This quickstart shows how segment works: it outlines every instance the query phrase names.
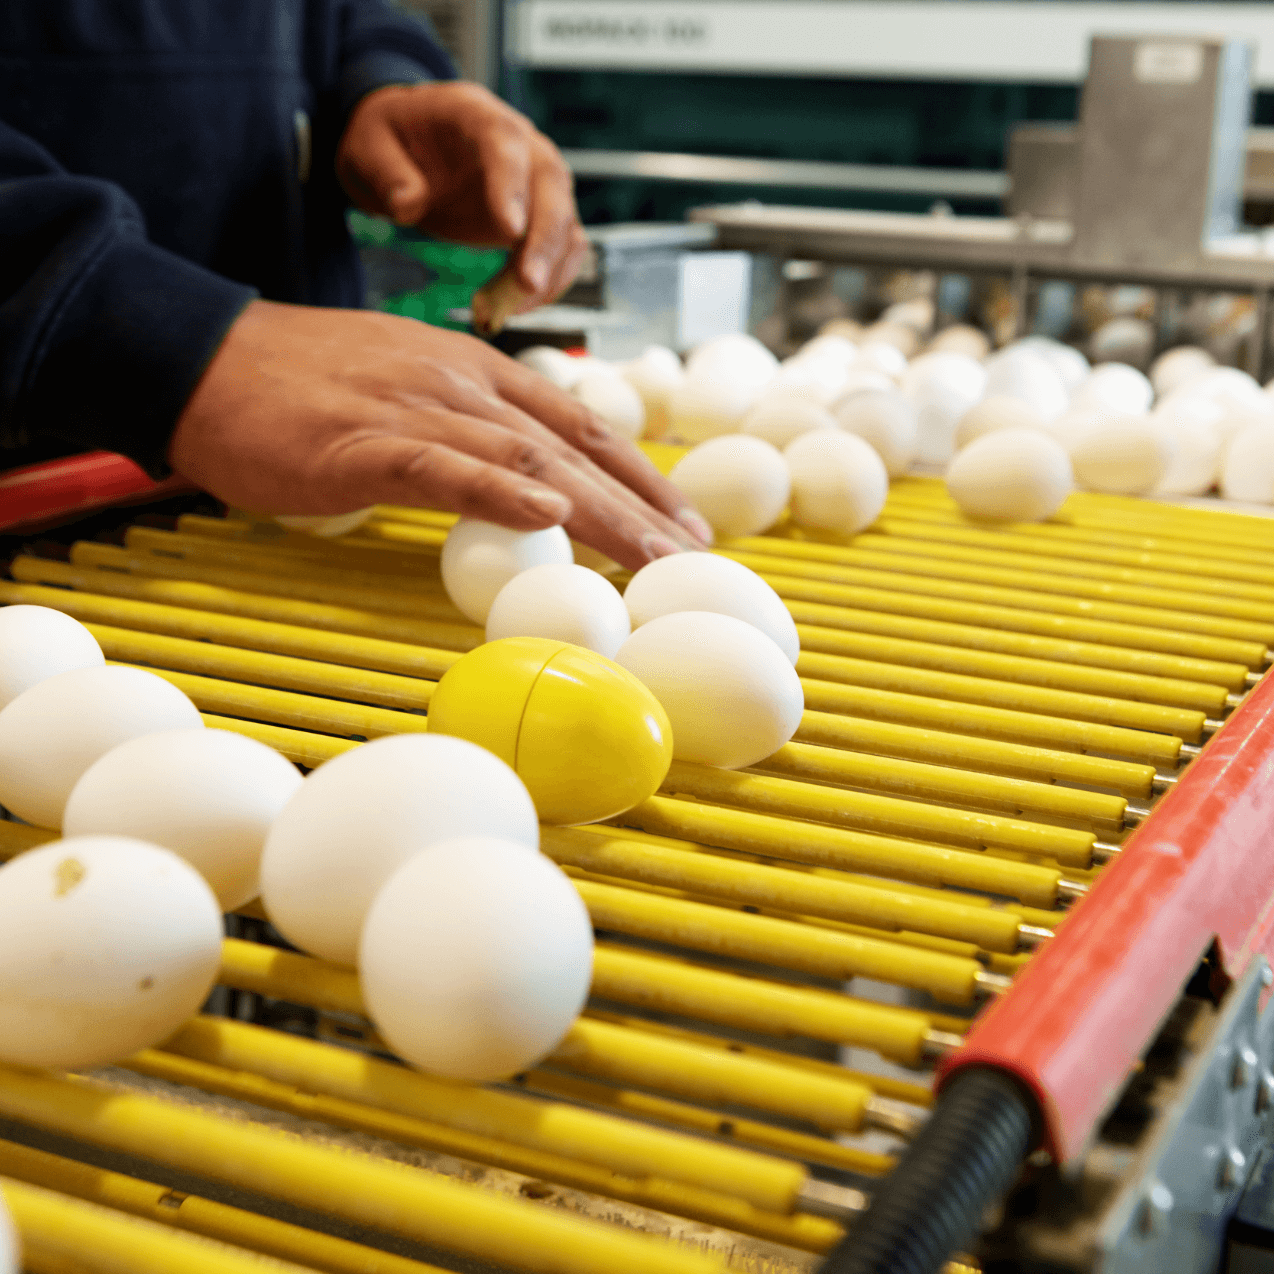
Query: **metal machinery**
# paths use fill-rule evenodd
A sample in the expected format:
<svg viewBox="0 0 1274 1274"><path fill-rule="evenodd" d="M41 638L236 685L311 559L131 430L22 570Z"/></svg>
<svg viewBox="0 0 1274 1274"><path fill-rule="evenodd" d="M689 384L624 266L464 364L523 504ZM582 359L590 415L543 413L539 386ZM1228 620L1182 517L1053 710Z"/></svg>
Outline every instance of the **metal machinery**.
<svg viewBox="0 0 1274 1274"><path fill-rule="evenodd" d="M246 1256L193 1246L175 1227L322 1270L502 1269L548 1271L931 1270L962 1248L955 1270L1207 1272L1242 1243L1256 1270L1269 1237L1265 1142L1274 1087L1274 1016L1261 1012L1269 971L1274 730L1274 577L1267 520L1079 494L1049 524L990 529L963 521L933 479L900 480L879 523L850 542L813 542L788 529L719 547L772 582L799 622L807 711L795 741L754 771L737 774L677 763L660 794L606 827L545 830L545 850L575 878L600 934L592 1000L585 1017L545 1062L508 1084L481 1088L435 1081L385 1060L361 1012L355 974L279 948L251 908L234 920L214 1009L160 1047L90 1077L0 1071L0 1174L54 1193L3 1186L32 1244L32 1269L241 1270ZM110 659L149 667L187 691L211 724L252 734L308 767L384 732L425 729L432 682L480 637L442 595L435 559L449 516L387 507L358 534L329 544L239 520L99 515L97 539L15 533L0 602L53 605L87 622ZM53 835L0 820L5 856Z"/></svg>

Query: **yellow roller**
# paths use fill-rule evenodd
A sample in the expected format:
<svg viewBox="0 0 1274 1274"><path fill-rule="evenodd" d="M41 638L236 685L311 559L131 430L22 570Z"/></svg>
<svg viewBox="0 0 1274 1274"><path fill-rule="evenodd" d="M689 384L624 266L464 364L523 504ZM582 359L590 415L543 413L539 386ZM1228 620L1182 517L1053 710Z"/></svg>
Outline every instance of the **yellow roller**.
<svg viewBox="0 0 1274 1274"><path fill-rule="evenodd" d="M1259 642L1172 632L1166 629L1121 622L1110 622L1001 604L980 603L967 598L951 598L900 588L840 584L827 585L776 572L768 580L779 591L796 622L811 626L888 633L909 637L918 635L895 626L901 619L944 624L935 634L942 640L947 624L952 628L978 626L975 631L992 631L1011 638L1018 635L1087 648L1091 657L1074 661L1118 668L1124 663L1116 657L1106 659L1099 653L1105 649L1121 650L1137 664L1139 656L1147 653L1159 658L1197 660L1206 666L1239 664L1246 668L1256 668L1265 658L1266 644ZM1160 675L1155 665L1144 665L1136 670Z"/></svg>
<svg viewBox="0 0 1274 1274"><path fill-rule="evenodd" d="M735 903L858 923L876 931L908 931L933 934L1008 954L1018 949L1020 920L1014 914L977 904L983 900L959 895L910 893L882 879L869 883L812 874L698 851L695 845L636 832L609 828L544 828L542 850L560 864L604 875L689 891Z"/></svg>
<svg viewBox="0 0 1274 1274"><path fill-rule="evenodd" d="M991 679L880 662L802 652L796 665L806 692L806 705L817 710L828 710L819 697L825 684L833 682L940 698L952 702L963 702L1142 731L1154 731L1198 742L1208 715L1204 711L1174 708Z"/></svg>
<svg viewBox="0 0 1274 1274"><path fill-rule="evenodd" d="M1061 570L1080 563L1097 568L1115 567L1139 571L1148 580L1162 575L1183 581L1171 586L1210 591L1219 580L1230 580L1240 584L1239 596L1274 596L1274 569L1255 561L1237 565L1211 555L1126 549L1091 543L1085 545L1017 533L1016 527L1006 532L989 531L972 527L947 526L938 531L931 523L886 515L873 524L872 532L907 539L1001 551L1008 549L1025 563L1036 557L1036 569ZM1247 593L1247 587L1265 590ZM864 537L875 541L877 534Z"/></svg>
<svg viewBox="0 0 1274 1274"><path fill-rule="evenodd" d="M829 680L840 680L835 671L839 657L914 667L1060 691L1197 710L1216 716L1224 710L1229 690L1226 685L1117 671L891 637L799 626L802 654L797 670L806 675Z"/></svg>
<svg viewBox="0 0 1274 1274"><path fill-rule="evenodd" d="M357 746L356 742L310 732L290 729L272 725L201 713L201 717L207 727L239 733L263 743L279 752L290 760L311 769Z"/></svg>
<svg viewBox="0 0 1274 1274"><path fill-rule="evenodd" d="M318 733L319 738L310 742L311 748L325 747L323 736L344 735L368 739L388 734L427 731L427 719L421 715L262 687L150 666L145 669L170 682L186 693L200 710L230 717L240 717Z"/></svg>
<svg viewBox="0 0 1274 1274"><path fill-rule="evenodd" d="M579 879L573 882L588 908L595 928L680 946L720 956L766 964L832 978L846 979L863 976L931 992L939 1001L969 1005L977 994L982 967L976 960L951 957L765 917Z"/></svg>
<svg viewBox="0 0 1274 1274"><path fill-rule="evenodd" d="M375 588L366 581L380 577L356 574L352 583L338 583L306 574L227 568L199 561L137 554L111 545L78 542L71 548L71 565L89 572L125 573L145 578L159 578L193 582L245 592L292 599L307 600L404 617L460 624L469 622L441 593L426 592L414 593L390 587Z"/></svg>
<svg viewBox="0 0 1274 1274"><path fill-rule="evenodd" d="M869 1048L902 1065L917 1066L954 1044L942 1031L935 1032L930 1015L847 996L727 973L668 957L658 957L603 943L595 949L593 994L601 998L641 1008L777 1036L795 1035Z"/></svg>
<svg viewBox="0 0 1274 1274"><path fill-rule="evenodd" d="M840 1238L841 1227L803 1213L785 1216L758 1209L744 1200L659 1177L630 1178L571 1159L521 1147L338 1098L309 1093L246 1071L236 1071L166 1052L148 1050L127 1060L129 1068L156 1078L292 1114L526 1175L541 1183L550 1182L786 1244L820 1252Z"/></svg>
<svg viewBox="0 0 1274 1274"><path fill-rule="evenodd" d="M711 1256L438 1177L404 1165L315 1144L290 1134L226 1120L168 1102L113 1090L85 1080L5 1067L0 1068L0 1110L8 1117L117 1151L139 1155L217 1180L465 1254L539 1274L595 1274L598 1269L623 1269L637 1274L704 1274L722 1266ZM169 1261L164 1274L193 1267Z"/></svg>
<svg viewBox="0 0 1274 1274"><path fill-rule="evenodd" d="M892 757L991 774L999 774L1043 784L1067 783L1114 790L1127 797L1150 797L1157 772L1153 765L1096 757L998 740L885 722L807 711L795 737L802 744L817 743L877 758Z"/></svg>
<svg viewBox="0 0 1274 1274"><path fill-rule="evenodd" d="M0 818L0 861L4 861L37 846L59 838L60 832L33 827Z"/></svg>
<svg viewBox="0 0 1274 1274"><path fill-rule="evenodd" d="M0 1194L12 1215L23 1244L23 1268L31 1274L64 1274L68 1271L90 1271L94 1274L250 1274L261 1274L262 1262L256 1254L202 1237L185 1234L95 1204L69 1198L48 1190L6 1178L0 1180ZM305 1274L304 1267L290 1263L273 1267L281 1274Z"/></svg>
<svg viewBox="0 0 1274 1274"><path fill-rule="evenodd" d="M1016 632L937 619L930 613L922 616L794 602L787 605L798 626L802 649L827 653L850 653L845 646L845 632L936 644L948 648L990 652L1065 665L1220 685L1236 692L1244 687L1248 666L1240 662L1223 662ZM931 606L916 606L917 611L932 612Z"/></svg>
<svg viewBox="0 0 1274 1274"><path fill-rule="evenodd" d="M458 652L363 636L355 636L294 625L83 592L0 582L0 603L38 605L61 610L84 623L95 623L152 634L205 642L252 651L436 681L461 657Z"/></svg>
<svg viewBox="0 0 1274 1274"><path fill-rule="evenodd" d="M868 1152L824 1137L796 1132L736 1115L696 1106L628 1088L618 1088L543 1068L534 1068L518 1079L528 1090L558 1099L589 1105L630 1118L652 1120L706 1136L721 1137L841 1170L879 1176L891 1171L897 1162L894 1156ZM816 1251L826 1250L822 1245L800 1243ZM794 1220L813 1219L798 1215Z"/></svg>
<svg viewBox="0 0 1274 1274"><path fill-rule="evenodd" d="M764 1210L790 1214L808 1174L800 1165L730 1147L701 1142L656 1128L616 1120L609 1116L434 1077L343 1049L255 1026L213 1018L196 1018L163 1044L163 1050L233 1070L250 1072L308 1092L337 1097L605 1168L633 1178L652 1176L668 1178L743 1199Z"/></svg>
<svg viewBox="0 0 1274 1274"><path fill-rule="evenodd" d="M375 638L390 642L460 651L470 650L484 639L482 630L472 625L407 618L372 610L275 596L183 580L158 579L105 570L94 570L22 555L11 562L9 571L19 582L48 584L109 596L299 626L328 632Z"/></svg>
<svg viewBox="0 0 1274 1274"><path fill-rule="evenodd" d="M390 708L417 711L426 709L436 682L292 657L90 623L86 624L109 660L182 672L248 682Z"/></svg>
<svg viewBox="0 0 1274 1274"><path fill-rule="evenodd" d="M1085 823L1108 830L1120 830L1124 824L1127 802L1120 797L964 770L871 754L856 753L792 742L754 767L764 772L963 805L1013 817L1036 815Z"/></svg>
<svg viewBox="0 0 1274 1274"><path fill-rule="evenodd" d="M807 680L803 686L807 709L823 719L819 734L806 734L809 712L803 719L797 738L835 745L836 739L826 730L826 714L836 714L942 730L946 732L1081 752L1090 752L1175 768L1180 758L1182 739L1177 736L1046 715L944 699L935 684L928 695L905 689L924 678L939 675L916 672L896 674L882 665L863 665L869 671L879 671L877 679L900 685L900 690Z"/></svg>
<svg viewBox="0 0 1274 1274"><path fill-rule="evenodd" d="M661 790L723 805L887 835L935 840L977 850L994 847L1054 859L1067 866L1090 867L1096 838L1091 832L1045 825L913 801L674 761Z"/></svg>
<svg viewBox="0 0 1274 1274"><path fill-rule="evenodd" d="M164 1225L330 1274L446 1274L437 1267L254 1213L10 1142L0 1141L0 1175L64 1194ZM92 1251L80 1253L91 1258Z"/></svg>
<svg viewBox="0 0 1274 1274"><path fill-rule="evenodd" d="M1056 905L1062 873L1055 869L969 853L962 849L947 848L745 811L657 796L626 812L617 822L646 832L764 856L860 872L937 887L946 886L1012 897L1030 905L1050 909Z"/></svg>
<svg viewBox="0 0 1274 1274"><path fill-rule="evenodd" d="M847 599L835 591L843 585L859 585L948 598L1163 629L1174 632L1255 642L1267 647L1274 638L1274 625L1251 617L1229 617L1215 613L1206 596L1192 595L1185 605L1198 605L1199 611L1115 601L1103 593L1091 598L1073 595L1082 590L1029 588L1020 583L990 582L981 570L959 573L958 567L944 572L936 561L928 571L907 572L898 568L902 561L923 565L928 559L896 559L887 554L875 554L870 566L860 552L853 567L829 566L720 548L720 552L761 574L783 598L836 604ZM1249 604L1234 603L1241 609L1259 609Z"/></svg>
<svg viewBox="0 0 1274 1274"><path fill-rule="evenodd" d="M1005 543L990 548L941 537L908 535L907 523L888 518L854 540L854 547L908 558L928 554L941 560L967 562L986 569L989 577L1007 583L1010 575L1042 574L1076 582L1076 592L1087 596L1093 580L1105 582L1104 596L1117 589L1131 600L1144 600L1147 605L1194 606L1185 599L1217 594L1259 604L1274 601L1274 589L1252 581L1252 573L1241 573L1237 579L1224 579L1224 571L1193 575L1160 569L1146 569L1066 558L1043 559L1036 555L1015 552ZM1233 614L1248 618L1256 616L1237 610Z"/></svg>

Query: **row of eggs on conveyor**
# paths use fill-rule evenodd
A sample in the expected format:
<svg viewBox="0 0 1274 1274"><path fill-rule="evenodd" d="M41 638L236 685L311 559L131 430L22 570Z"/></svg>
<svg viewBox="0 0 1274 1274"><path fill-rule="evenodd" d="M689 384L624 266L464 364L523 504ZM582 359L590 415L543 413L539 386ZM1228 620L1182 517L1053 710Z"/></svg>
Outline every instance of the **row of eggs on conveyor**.
<svg viewBox="0 0 1274 1274"><path fill-rule="evenodd" d="M591 979L592 929L584 904L566 876L538 848L540 822L577 823L615 816L661 785L672 758L744 767L777 750L796 732L803 706L794 622L776 594L745 566L704 553L662 558L635 575L624 597L596 573L574 564L564 531L514 533L481 522L459 522L443 549L444 574L472 619L499 605L518 637L490 643L456 662L431 698L429 735L389 736L330 761L304 781L290 763L262 742L205 726L191 701L175 685L135 667L108 666L92 635L69 615L34 605L0 609L0 801L22 819L65 836L0 868L0 1060L27 1066L94 1067L153 1046L195 1013L218 975L222 914L259 896L274 923L289 940L313 955L357 968L369 1015L384 1038L404 1058L433 1072L472 1081L518 1073L554 1047L582 1009ZM525 738L535 727L534 701L546 699L556 669L594 693L586 700L537 706L550 730L586 717L597 781L571 767L564 788L560 748Z"/></svg>
<svg viewBox="0 0 1274 1274"><path fill-rule="evenodd" d="M990 354L985 336L970 327L947 328L920 348L921 332L896 320L865 329L838 319L782 364L753 337L731 336L709 341L683 360L659 346L624 364L537 346L518 356L628 435L695 445L672 476L721 535L755 534L773 524L786 506L799 525L849 535L871 524L882 508L888 481L915 466L945 469L951 495L970 516L1023 521L1050 517L1074 487L1121 495L1196 496L1217 488L1226 499L1274 504L1274 398L1245 372L1217 365L1211 354L1197 347L1177 347L1160 356L1147 376L1130 365L1108 362L1093 367L1077 349L1046 337L1027 337Z"/></svg>

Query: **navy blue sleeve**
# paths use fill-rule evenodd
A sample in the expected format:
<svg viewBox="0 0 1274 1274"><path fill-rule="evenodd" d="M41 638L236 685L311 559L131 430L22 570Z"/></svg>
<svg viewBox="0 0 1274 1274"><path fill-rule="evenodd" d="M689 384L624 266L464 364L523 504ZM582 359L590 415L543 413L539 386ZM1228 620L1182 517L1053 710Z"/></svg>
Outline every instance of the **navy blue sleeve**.
<svg viewBox="0 0 1274 1274"><path fill-rule="evenodd" d="M456 77L455 67L423 17L409 16L395 10L382 0L345 0L341 10L340 70L339 89L342 118L346 118L358 100L372 90L390 84L412 84Z"/></svg>
<svg viewBox="0 0 1274 1274"><path fill-rule="evenodd" d="M7 454L50 440L66 444L65 451L103 449L124 453L157 478L169 472L165 457L169 438L181 410L230 326L256 292L149 243L139 208L120 187L108 181L68 174L36 143L0 121L0 399L0 468Z"/></svg>

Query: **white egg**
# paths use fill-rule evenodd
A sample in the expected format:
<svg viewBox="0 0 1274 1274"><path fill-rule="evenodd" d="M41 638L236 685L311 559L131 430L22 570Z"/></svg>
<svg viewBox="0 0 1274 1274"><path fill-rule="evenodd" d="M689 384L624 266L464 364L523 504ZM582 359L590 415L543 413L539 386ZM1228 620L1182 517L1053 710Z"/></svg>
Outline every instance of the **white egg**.
<svg viewBox="0 0 1274 1274"><path fill-rule="evenodd" d="M432 844L459 836L495 836L538 849L539 833L536 811L525 786L512 769L492 753L468 741L444 735L414 734L381 737L329 761L311 773L281 812L269 832L261 862L261 899L272 921L290 942L316 956L345 964L354 963L364 916L385 879L404 861Z"/></svg>
<svg viewBox="0 0 1274 1274"><path fill-rule="evenodd" d="M1070 404L1073 410L1093 410L1114 412L1123 415L1138 415L1147 412L1154 397L1153 387L1147 377L1135 368L1121 363L1109 362L1097 366L1075 391Z"/></svg>
<svg viewBox="0 0 1274 1274"><path fill-rule="evenodd" d="M585 360L571 356L560 349L549 346L532 346L516 354L517 360L551 381L560 388L569 391L588 370Z"/></svg>
<svg viewBox="0 0 1274 1274"><path fill-rule="evenodd" d="M946 473L947 489L962 511L972 517L1018 521L1038 521L1049 517L1059 509L1073 487L1072 467L1066 451L1057 441L1037 429L1008 427L985 434L966 445L953 460Z"/></svg>
<svg viewBox="0 0 1274 1274"><path fill-rule="evenodd" d="M798 354L783 363L776 377L768 383L764 392L769 393L786 389L794 390L799 395L825 405L835 400L843 390L849 376L849 368L843 363L827 355L808 355Z"/></svg>
<svg viewBox="0 0 1274 1274"><path fill-rule="evenodd" d="M1069 396L1060 376L1042 353L1018 346L1003 350L986 362L987 376L985 395L1018 399L1028 405L1041 421L1058 418L1068 408Z"/></svg>
<svg viewBox="0 0 1274 1274"><path fill-rule="evenodd" d="M488 641L509 637L534 636L569 642L611 658L630 633L629 617L619 591L598 573L581 565L559 563L536 566L515 576L499 591L488 613L485 632Z"/></svg>
<svg viewBox="0 0 1274 1274"><path fill-rule="evenodd" d="M1245 411L1266 414L1274 410L1274 405L1254 378L1237 368L1225 367L1212 367L1184 380L1165 398L1165 404L1179 395L1194 398L1208 398L1228 410L1241 412Z"/></svg>
<svg viewBox="0 0 1274 1274"><path fill-rule="evenodd" d="M894 303L886 308L878 321L883 324L897 324L909 327L919 333L925 333L932 328L936 315L935 306L932 300L922 297Z"/></svg>
<svg viewBox="0 0 1274 1274"><path fill-rule="evenodd" d="M673 391L669 399L669 436L693 444L736 431L742 419L757 400L760 392L745 381L738 381L723 377L715 377L706 374L690 375Z"/></svg>
<svg viewBox="0 0 1274 1274"><path fill-rule="evenodd" d="M1068 394L1072 394L1091 372L1091 367L1087 359L1081 351L1056 339L1041 335L1032 335L1023 338L1007 348L1019 348L1028 349L1042 356L1059 376Z"/></svg>
<svg viewBox="0 0 1274 1274"><path fill-rule="evenodd" d="M296 767L272 748L246 736L222 730L198 728L150 734L124 743L102 756L79 778L67 802L63 820L64 835L119 835L147 841L177 853L199 871L215 893L223 911L232 911L258 896L260 856L271 824L303 781Z"/></svg>
<svg viewBox="0 0 1274 1274"><path fill-rule="evenodd" d="M1206 493L1216 481L1222 453L1221 435L1214 425L1191 419L1160 420L1169 431L1175 445L1175 453L1167 471L1152 490L1152 494L1163 496L1197 496ZM1152 421L1161 416L1159 411L1151 414Z"/></svg>
<svg viewBox="0 0 1274 1274"><path fill-rule="evenodd" d="M847 368L858 358L858 346L846 337L833 332L825 332L813 338L800 347L797 353L797 357L810 357L827 358L840 363Z"/></svg>
<svg viewBox="0 0 1274 1274"><path fill-rule="evenodd" d="M0 802L20 818L41 827L59 829L67 797L85 771L103 755L131 739L164 730L202 728L202 720L193 703L175 686L141 669L119 666L81 668L48 678L17 697L0 712Z"/></svg>
<svg viewBox="0 0 1274 1274"><path fill-rule="evenodd" d="M441 552L440 567L444 587L452 603L475 624L484 625L493 600L507 582L519 573L534 566L552 563L572 563L573 557L569 538L561 526L530 532L513 530L474 518L460 518L448 533Z"/></svg>
<svg viewBox="0 0 1274 1274"><path fill-rule="evenodd" d="M799 655L799 638L789 610L771 586L743 564L715 554L691 552L671 555L652 561L634 575L623 596L634 630L664 615L693 610L729 615L756 628L773 640L794 665Z"/></svg>
<svg viewBox="0 0 1274 1274"><path fill-rule="evenodd" d="M868 338L858 349L858 358L851 368L866 371L874 371L887 376L896 382L903 376L908 366L906 353L894 341ZM899 329L909 346L914 344L914 333L907 332L903 329Z"/></svg>
<svg viewBox="0 0 1274 1274"><path fill-rule="evenodd" d="M954 452L954 431L959 419L984 395L987 374L982 364L967 356L941 352L921 355L909 365L901 380L902 390L917 407L918 459L927 464L945 464Z"/></svg>
<svg viewBox="0 0 1274 1274"><path fill-rule="evenodd" d="M1259 423L1250 426L1235 437L1225 458L1221 479L1221 493L1225 498L1255 503L1274 504L1274 425Z"/></svg>
<svg viewBox="0 0 1274 1274"><path fill-rule="evenodd" d="M1155 339L1154 327L1149 321L1124 314L1111 319L1095 329L1089 340L1090 354L1094 361L1101 362L1109 361L1145 365L1149 360L1154 347Z"/></svg>
<svg viewBox="0 0 1274 1274"><path fill-rule="evenodd" d="M670 424L669 401L672 393L686 376L681 360L675 352L663 346L650 346L637 358L622 367L623 376L641 396L646 416L644 436L648 438L660 438L668 431Z"/></svg>
<svg viewBox="0 0 1274 1274"><path fill-rule="evenodd" d="M0 867L0 1060L20 1066L80 1069L104 1065L161 1042L200 1009L215 981L221 960L222 917L214 895L196 871L171 851L129 838L96 836L59 840L27 852Z"/></svg>
<svg viewBox="0 0 1274 1274"><path fill-rule="evenodd" d="M358 952L360 985L368 1014L385 1040L400 1057L421 1069L455 1079L482 1082L506 1078L529 1067L555 1047L583 1008L591 983L593 938L589 914L569 878L550 859L509 841L477 836L440 842L402 864L385 882L368 911Z"/></svg>
<svg viewBox="0 0 1274 1274"><path fill-rule="evenodd" d="M624 377L610 372L593 372L581 378L572 388L571 392L577 399L598 416L618 434L632 441L642 436L646 422L645 408L641 395Z"/></svg>
<svg viewBox="0 0 1274 1274"><path fill-rule="evenodd" d="M817 402L776 392L771 389L743 418L740 425L741 432L761 439L780 450L800 435L814 429L836 429L836 421L830 413Z"/></svg>
<svg viewBox="0 0 1274 1274"><path fill-rule="evenodd" d="M1027 401L1019 397L994 394L983 399L968 410L958 423L954 435L954 445L958 451L986 434L1005 429L1042 429L1046 422L1039 412Z"/></svg>
<svg viewBox="0 0 1274 1274"><path fill-rule="evenodd" d="M849 373L839 397L833 405L833 411L850 398L861 393L876 391L896 392L898 388L896 380L882 372L861 366L855 366Z"/></svg>
<svg viewBox="0 0 1274 1274"><path fill-rule="evenodd" d="M862 438L877 452L885 466L888 476L895 477L905 474L915 457L917 446L917 422L915 405L893 387L885 389L861 392L842 398L834 409L835 421L842 430Z"/></svg>
<svg viewBox="0 0 1274 1274"><path fill-rule="evenodd" d="M374 506L343 514L327 516L295 515L276 514L274 520L288 529L300 531L322 538L333 538L349 534L370 519L375 510Z"/></svg>
<svg viewBox="0 0 1274 1274"><path fill-rule="evenodd" d="M1140 495L1153 490L1168 472L1177 448L1169 429L1146 415L1128 415L1110 418L1081 437L1069 450L1076 481L1088 489L1111 494Z"/></svg>
<svg viewBox="0 0 1274 1274"><path fill-rule="evenodd" d="M1209 370L1217 364L1213 355L1203 348L1195 346L1179 346L1166 351L1158 357L1150 367L1149 376L1157 396L1163 398L1191 379Z"/></svg>
<svg viewBox="0 0 1274 1274"><path fill-rule="evenodd" d="M0 608L0 709L38 683L52 676L77 669L104 665L105 659L97 642L83 625L68 615L50 608L30 605L13 605Z"/></svg>
<svg viewBox="0 0 1274 1274"><path fill-rule="evenodd" d="M957 353L981 360L986 357L990 349L990 342L986 335L978 329L968 325L958 324L947 328L940 332L930 341L927 352L948 352Z"/></svg>
<svg viewBox="0 0 1274 1274"><path fill-rule="evenodd" d="M676 759L732 769L754 765L788 742L800 724L804 703L802 686L793 665L777 644L755 627L729 615L694 611L663 615L637 628L615 658L648 687L666 711L672 726Z"/></svg>
<svg viewBox="0 0 1274 1274"><path fill-rule="evenodd" d="M727 537L757 534L774 524L787 506L791 482L782 453L761 438L738 435L717 437L700 444L680 459L668 475L671 482L678 488L718 534Z"/></svg>
<svg viewBox="0 0 1274 1274"><path fill-rule="evenodd" d="M1069 454L1078 443L1089 434L1102 428L1111 420L1118 418L1118 413L1088 409L1069 411L1057 419L1045 423L1043 431L1062 444Z"/></svg>
<svg viewBox="0 0 1274 1274"><path fill-rule="evenodd" d="M888 475L882 460L868 442L858 436L838 430L809 432L796 440L783 451L791 477L790 512L799 525L852 535L870 525L879 516L888 493Z"/></svg>
<svg viewBox="0 0 1274 1274"><path fill-rule="evenodd" d="M754 393L758 392L774 378L779 369L778 360L761 342L747 334L731 334L711 339L695 348L688 357L686 364L687 376L696 379L706 377L710 379L728 378Z"/></svg>

